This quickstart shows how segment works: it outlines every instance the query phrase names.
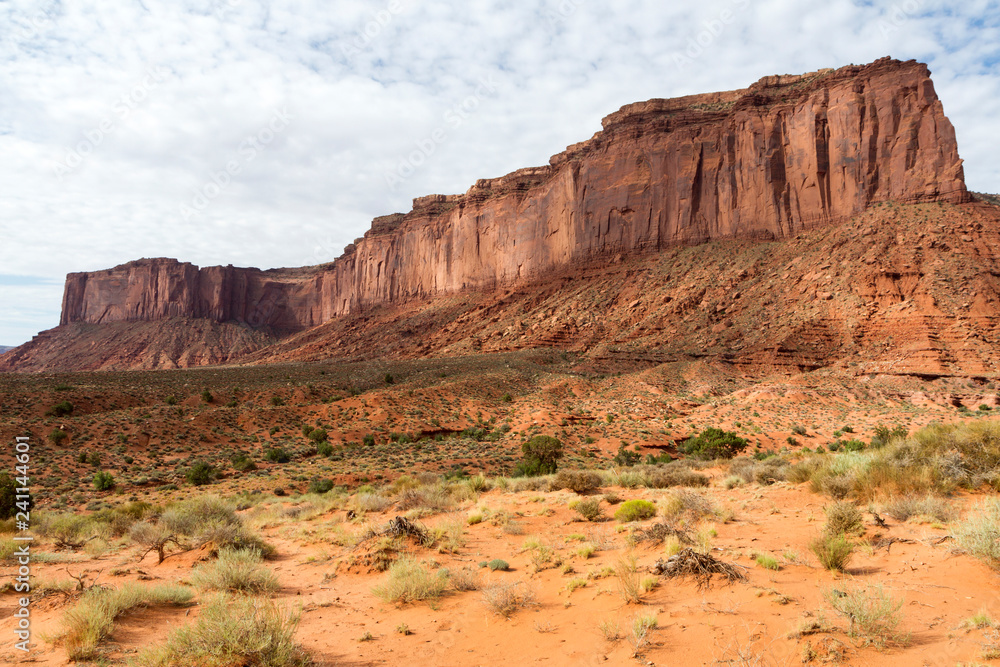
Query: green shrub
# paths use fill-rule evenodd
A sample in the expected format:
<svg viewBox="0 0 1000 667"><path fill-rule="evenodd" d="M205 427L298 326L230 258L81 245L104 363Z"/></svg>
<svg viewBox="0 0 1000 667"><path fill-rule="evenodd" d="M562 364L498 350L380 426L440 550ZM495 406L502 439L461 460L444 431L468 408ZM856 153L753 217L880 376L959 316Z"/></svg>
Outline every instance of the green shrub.
<svg viewBox="0 0 1000 667"><path fill-rule="evenodd" d="M203 402L208 404L213 402L214 398L210 390L206 388L201 394L201 398Z"/></svg>
<svg viewBox="0 0 1000 667"><path fill-rule="evenodd" d="M276 407L285 406L285 401L279 396L272 396L270 399L270 404Z"/></svg>
<svg viewBox="0 0 1000 667"><path fill-rule="evenodd" d="M111 473L104 471L98 471L94 476L92 482L96 491L106 491L111 489L115 486L115 482Z"/></svg>
<svg viewBox="0 0 1000 667"><path fill-rule="evenodd" d="M536 435L522 445L523 461L516 467L515 476L535 476L551 474L556 472L558 460L563 457L563 445L559 440L551 436Z"/></svg>
<svg viewBox="0 0 1000 667"><path fill-rule="evenodd" d="M165 403L168 405L172 406L177 404L178 400L175 396L171 395L165 399Z"/></svg>
<svg viewBox="0 0 1000 667"><path fill-rule="evenodd" d="M265 453L265 459L273 463L286 463L291 460L291 456L284 448L276 447L267 450Z"/></svg>
<svg viewBox="0 0 1000 667"><path fill-rule="evenodd" d="M7 520L15 516L16 512L23 511L18 506L17 489L20 485L15 478L11 477L7 472L0 472L0 520ZM29 498L28 503L29 511L33 505L33 498Z"/></svg>
<svg viewBox="0 0 1000 667"><path fill-rule="evenodd" d="M745 450L748 446L748 442L734 433L711 427L703 430L698 436L693 436L687 440L679 447L683 453L702 459L732 458Z"/></svg>
<svg viewBox="0 0 1000 667"><path fill-rule="evenodd" d="M317 443L322 443L328 441L328 434L326 430L322 428L316 428L311 431L308 435L309 439Z"/></svg>
<svg viewBox="0 0 1000 667"><path fill-rule="evenodd" d="M509 568L509 563L502 559L493 559L485 564L485 566L492 571L507 571Z"/></svg>
<svg viewBox="0 0 1000 667"><path fill-rule="evenodd" d="M310 482L309 489L309 493L324 494L328 492L334 488L334 482L329 479L315 479Z"/></svg>
<svg viewBox="0 0 1000 667"><path fill-rule="evenodd" d="M620 522L627 522L638 521L648 519L656 516L656 507L652 502L641 499L634 499L622 503L615 513L615 519Z"/></svg>
<svg viewBox="0 0 1000 667"><path fill-rule="evenodd" d="M59 428L55 428L49 433L47 437L52 444L56 446L60 445L69 437L67 433Z"/></svg>
<svg viewBox="0 0 1000 667"><path fill-rule="evenodd" d="M256 463L246 454L242 452L238 452L232 456L230 460L234 469L240 472L249 472L257 469Z"/></svg>
<svg viewBox="0 0 1000 667"><path fill-rule="evenodd" d="M47 416L59 417L71 414L73 412L74 408L73 404L68 401L64 400L52 406L46 413Z"/></svg>
<svg viewBox="0 0 1000 667"><path fill-rule="evenodd" d="M896 426L891 430L885 426L880 424L875 428L875 432L871 442L871 448L880 448L888 444L894 440L903 440L907 438L908 434L908 430L902 426Z"/></svg>
<svg viewBox="0 0 1000 667"><path fill-rule="evenodd" d="M781 569L777 559L772 556L765 554L758 554L755 559L756 564L763 568L776 571Z"/></svg>
<svg viewBox="0 0 1000 667"><path fill-rule="evenodd" d="M205 485L213 481L217 477L217 472L214 466L202 460L197 460L192 465L185 473L185 477L190 484L197 486Z"/></svg>
<svg viewBox="0 0 1000 667"><path fill-rule="evenodd" d="M817 557L825 569L836 571L843 571L852 558L855 546L844 534L832 535L826 534L817 538L810 544L810 548Z"/></svg>
<svg viewBox="0 0 1000 667"><path fill-rule="evenodd" d="M135 662L138 667L200 667L204 666L305 667L313 663L309 657L293 640L299 617L293 614L287 614L273 602L263 599L215 595L206 602L194 624L183 626L170 635L165 645L148 649L139 654Z"/></svg>
<svg viewBox="0 0 1000 667"><path fill-rule="evenodd" d="M629 467L636 465L641 462L642 458L639 452L627 450L626 445L622 443L612 460L613 464L618 466Z"/></svg>

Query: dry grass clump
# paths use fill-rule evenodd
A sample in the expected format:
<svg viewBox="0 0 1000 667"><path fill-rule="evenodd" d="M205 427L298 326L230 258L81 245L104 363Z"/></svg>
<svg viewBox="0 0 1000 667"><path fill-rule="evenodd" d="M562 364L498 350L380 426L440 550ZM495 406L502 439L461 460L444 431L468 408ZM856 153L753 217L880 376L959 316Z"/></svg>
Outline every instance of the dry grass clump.
<svg viewBox="0 0 1000 667"><path fill-rule="evenodd" d="M448 489L442 485L436 485L404 490L396 498L396 510L402 512L415 509L420 509L435 512L441 512L453 509L456 503Z"/></svg>
<svg viewBox="0 0 1000 667"><path fill-rule="evenodd" d="M813 540L810 544L810 548L817 557L825 569L836 571L844 571L851 559L855 548L855 544L842 534L833 535L825 534Z"/></svg>
<svg viewBox="0 0 1000 667"><path fill-rule="evenodd" d="M437 599L445 592L448 586L448 573L443 570L433 571L425 565L409 557L403 557L391 565L384 581L372 589L373 594L384 602L391 602L399 604L429 599Z"/></svg>
<svg viewBox="0 0 1000 667"><path fill-rule="evenodd" d="M552 479L551 475L546 476L524 477L517 477L510 480L508 490L514 493L529 491L546 491L551 487Z"/></svg>
<svg viewBox="0 0 1000 667"><path fill-rule="evenodd" d="M812 490L838 498L852 497L861 500L869 500L879 497L936 494L949 494L957 488L977 489L984 484L1000 486L1000 421L979 421L945 425L932 424L907 437L892 438L886 444L863 451L813 457L792 468L788 478L794 481L810 481Z"/></svg>
<svg viewBox="0 0 1000 667"><path fill-rule="evenodd" d="M287 614L273 602L259 598L232 598L221 594L207 600L194 624L182 627L171 634L164 645L148 649L138 655L134 662L137 667L217 667L238 665L268 667L304 667L313 663L305 651L293 641L299 618L296 614Z"/></svg>
<svg viewBox="0 0 1000 667"><path fill-rule="evenodd" d="M985 562L995 569L1000 569L1000 500L990 499L980 504L955 526L953 533L955 539L959 546L971 555Z"/></svg>
<svg viewBox="0 0 1000 667"><path fill-rule="evenodd" d="M690 523L695 523L705 518L710 517L716 514L716 508L710 499L694 491L683 489L674 489L661 501L662 515L667 518L677 521L682 519Z"/></svg>
<svg viewBox="0 0 1000 667"><path fill-rule="evenodd" d="M500 582L484 587L482 594L482 600L487 609L493 613L507 619L520 609L535 604L535 593L522 582Z"/></svg>
<svg viewBox="0 0 1000 667"><path fill-rule="evenodd" d="M279 588L277 577L269 570L261 565L262 557L258 550L235 550L228 547L219 551L217 560L199 565L192 573L191 582L197 587L205 590L224 591L258 594L274 592Z"/></svg>
<svg viewBox="0 0 1000 667"><path fill-rule="evenodd" d="M880 584L873 584L862 587L850 588L846 590L831 589L825 593L826 600L836 611L850 621L848 632L849 636L863 639L867 644L879 647L890 645L902 646L908 643L908 635L897 630L902 620L901 611L904 601L893 597L886 592Z"/></svg>
<svg viewBox="0 0 1000 667"><path fill-rule="evenodd" d="M606 485L628 488L644 488L697 487L707 487L710 481L708 477L693 470L691 461L683 460L664 464L650 465L641 465L620 469L614 469L602 472Z"/></svg>
<svg viewBox="0 0 1000 667"><path fill-rule="evenodd" d="M473 591L477 590L481 587L478 572L470 568L466 567L448 573L448 578L454 590L461 592Z"/></svg>
<svg viewBox="0 0 1000 667"><path fill-rule="evenodd" d="M351 500L350 507L356 512L369 512L380 513L395 505L395 501L378 493L368 492L362 492L354 495Z"/></svg>
<svg viewBox="0 0 1000 667"><path fill-rule="evenodd" d="M556 474L551 483L552 490L567 489L571 490L578 494L587 494L598 490L601 486L603 481L602 476L598 473L593 471L579 470L568 470L570 471L559 470Z"/></svg>
<svg viewBox="0 0 1000 667"><path fill-rule="evenodd" d="M863 517L860 511L854 504L844 501L840 501L828 505L824 510L827 520L823 531L829 535L856 535L864 533Z"/></svg>
<svg viewBox="0 0 1000 667"><path fill-rule="evenodd" d="M944 523L948 523L956 518L957 511L953 504L943 498L929 494L921 496L912 494L899 497L895 497L885 501L880 504L881 509L884 513L900 522L905 522L912 518L925 518L929 520Z"/></svg>
<svg viewBox="0 0 1000 667"><path fill-rule="evenodd" d="M607 518L604 514L601 508L601 498L589 498L591 499L582 500L576 503L572 508L589 522L598 522L603 521Z"/></svg>
<svg viewBox="0 0 1000 667"><path fill-rule="evenodd" d="M62 620L64 629L57 637L64 645L71 660L89 660L95 658L97 646L112 633L115 620L125 613L133 609L157 605L184 605L189 603L192 597L192 590L186 587L174 585L144 586L132 583L117 589L93 588L87 591L73 607L66 612Z"/></svg>
<svg viewBox="0 0 1000 667"><path fill-rule="evenodd" d="M630 538L634 543L647 542L660 543L672 537L676 539L679 543L690 545L694 544L694 540L689 533L666 522L659 522L646 528L637 530L631 534Z"/></svg>
<svg viewBox="0 0 1000 667"><path fill-rule="evenodd" d="M732 460L729 465L729 472L733 475L737 476L747 483L755 483L763 486L786 480L791 467L790 463L782 457L772 456L760 461L747 457L740 457Z"/></svg>
<svg viewBox="0 0 1000 667"><path fill-rule="evenodd" d="M635 556L630 553L620 557L616 563L615 572L619 588L619 592L623 600L628 604L640 604L645 591L641 582L641 578L637 570L637 564Z"/></svg>

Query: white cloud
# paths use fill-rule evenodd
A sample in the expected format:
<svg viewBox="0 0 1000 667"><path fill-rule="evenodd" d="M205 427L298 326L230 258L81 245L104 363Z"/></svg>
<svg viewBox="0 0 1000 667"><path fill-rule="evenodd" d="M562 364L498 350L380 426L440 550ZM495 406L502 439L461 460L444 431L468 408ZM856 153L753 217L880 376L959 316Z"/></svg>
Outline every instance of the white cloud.
<svg viewBox="0 0 1000 667"><path fill-rule="evenodd" d="M958 5L940 0L861 1L708 0L694 5L637 0L601 4L594 0L340 1L332 5L318 0L135 0L123 2L14 0L0 4L0 88L0 239L0 273L39 276L60 284L66 272L102 269L139 257L170 256L204 266L230 263L264 268L330 261L380 214L407 210L414 195L463 192L478 178L497 176L517 168L546 163L549 156L597 131L601 117L634 100L744 87L763 75L866 62L885 55L928 61L947 112L956 126L970 188L996 192L1000 160L992 149L994 120L1000 113L998 1L976 0ZM57 323L60 289L0 286L0 343L15 344ZM439 127L447 133L421 167L394 190L384 178ZM240 170L198 215L185 218L181 211L235 159ZM250 159L240 148L285 109L292 119ZM469 100L484 79L496 81L496 94L480 95L456 127L445 116ZM705 45L680 68L676 60L701 38ZM76 152L83 158L77 167L56 173Z"/></svg>

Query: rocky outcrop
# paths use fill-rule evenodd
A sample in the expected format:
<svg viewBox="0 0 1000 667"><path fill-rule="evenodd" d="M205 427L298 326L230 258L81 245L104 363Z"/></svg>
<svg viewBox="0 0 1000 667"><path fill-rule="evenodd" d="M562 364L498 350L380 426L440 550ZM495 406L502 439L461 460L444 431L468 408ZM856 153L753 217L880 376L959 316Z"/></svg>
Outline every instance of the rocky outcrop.
<svg viewBox="0 0 1000 667"><path fill-rule="evenodd" d="M953 126L945 116L925 64L884 59L867 65L795 75L769 76L742 90L644 102L623 107L603 120L601 132L553 157L547 166L519 170L500 178L480 180L463 195L429 195L414 200L412 212L381 217L333 263L316 267L264 271L229 267L200 268L170 259L144 259L104 271L68 275L61 325L203 320L286 336L380 307L397 307L474 288L493 293L645 254L718 240L781 241L811 229L850 219L880 203L968 202ZM229 359L265 344L227 333L200 359ZM571 327L552 334L554 341L573 338ZM164 349L178 350L179 331ZM827 335L819 327L811 335L819 341ZM0 367L18 367L11 356ZM876 284L871 299L882 298Z"/></svg>
<svg viewBox="0 0 1000 667"><path fill-rule="evenodd" d="M320 324L331 317L328 295L323 291L325 272L313 269L264 270L229 267L201 268L172 259L159 258L138 260L104 271L70 274L67 278L63 301L61 325L79 322L98 324L114 322L155 321L181 317L209 319L218 322L237 322L255 329L267 328L280 332L297 331Z"/></svg>
<svg viewBox="0 0 1000 667"><path fill-rule="evenodd" d="M769 76L743 90L645 102L627 106L604 119L602 132L552 158L548 166L521 170L498 179L480 180L464 195L433 195L416 199L411 213L382 217L332 265L299 270L264 271L226 267L199 268L171 260L142 260L109 270L68 276L61 323L83 322L148 321L179 316L241 322L282 331L298 331L367 307L477 288L508 285L564 267L602 261L621 253L632 254L726 238L783 239L806 229L848 218L878 202L963 201L967 198L953 127L945 116L924 64L883 59L874 63L796 76Z"/></svg>

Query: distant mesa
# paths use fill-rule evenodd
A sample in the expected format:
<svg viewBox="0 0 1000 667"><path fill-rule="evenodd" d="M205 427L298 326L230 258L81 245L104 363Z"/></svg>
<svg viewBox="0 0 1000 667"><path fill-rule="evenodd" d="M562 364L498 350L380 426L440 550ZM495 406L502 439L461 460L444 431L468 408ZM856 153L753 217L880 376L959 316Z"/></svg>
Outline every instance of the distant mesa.
<svg viewBox="0 0 1000 667"><path fill-rule="evenodd" d="M630 104L603 119L601 132L551 158L548 165L519 170L499 178L478 180L465 194L416 197L411 211L375 218L370 230L331 264L295 269L201 268L172 259L143 259L103 271L70 274L66 280L60 328L42 335L0 363L0 370L38 370L55 366L100 368L111 362L73 360L79 336L111 336L88 327L118 325L113 341L131 346L131 357L114 360L115 367L172 367L258 357L276 340L312 355L343 355L354 349L351 336L371 336L345 322L365 322L390 308L413 320L409 336L434 338L447 308L458 308L464 294L504 295L563 276L712 242L783 242L809 231L846 222L879 204L970 203L955 135L924 64L883 58L869 65L822 70L802 75L767 76L745 89ZM185 321L211 322L217 326L198 330L219 344L201 354L187 354L198 341L184 335ZM476 338L467 331L450 331L453 342L441 348L411 344L409 355L460 351L458 340ZM169 321L169 345L146 327L131 337L121 326ZM322 332L341 325L335 343L321 343ZM558 346L573 336L554 333L549 342ZM859 318L872 316L866 306L857 304ZM484 342L462 343L475 351Z"/></svg>

